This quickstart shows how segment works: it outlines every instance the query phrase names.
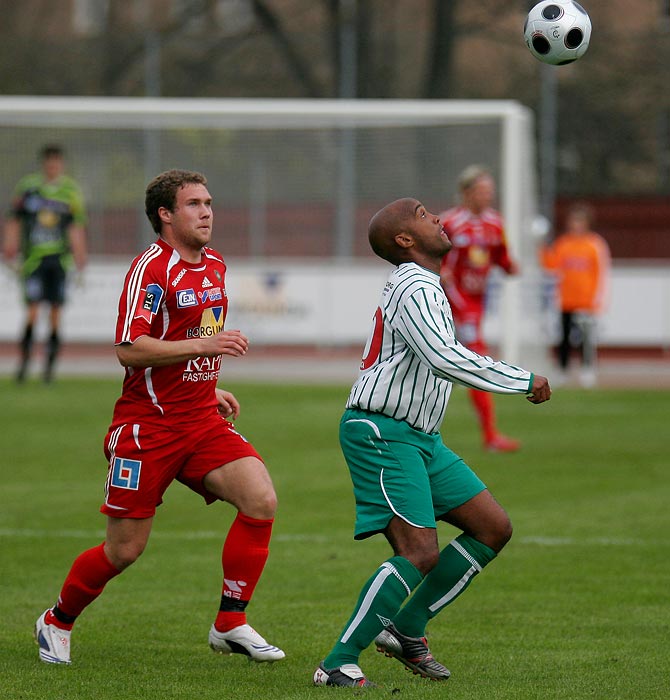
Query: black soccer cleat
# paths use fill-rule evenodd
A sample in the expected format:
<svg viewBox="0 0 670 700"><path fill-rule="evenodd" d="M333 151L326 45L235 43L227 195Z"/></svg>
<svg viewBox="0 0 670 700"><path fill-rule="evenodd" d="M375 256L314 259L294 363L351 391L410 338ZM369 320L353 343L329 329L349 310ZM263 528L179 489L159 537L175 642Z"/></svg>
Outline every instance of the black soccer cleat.
<svg viewBox="0 0 670 700"><path fill-rule="evenodd" d="M434 680L447 680L450 676L450 671L444 666L435 660L428 647L426 637L416 638L406 636L399 632L391 622L375 639L377 650L389 657L397 659L415 674Z"/></svg>
<svg viewBox="0 0 670 700"><path fill-rule="evenodd" d="M339 667L329 670L325 669L322 662L313 674L313 685L320 686L351 687L377 687L375 684L368 681L359 666L355 664L345 664Z"/></svg>

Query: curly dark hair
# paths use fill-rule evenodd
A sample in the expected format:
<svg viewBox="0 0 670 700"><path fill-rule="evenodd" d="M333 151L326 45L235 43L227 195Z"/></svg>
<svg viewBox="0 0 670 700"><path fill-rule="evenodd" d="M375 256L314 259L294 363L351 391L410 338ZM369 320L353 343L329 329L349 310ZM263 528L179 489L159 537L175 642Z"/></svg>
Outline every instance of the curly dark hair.
<svg viewBox="0 0 670 700"><path fill-rule="evenodd" d="M153 178L146 188L145 199L145 212L156 234L161 234L162 223L158 213L159 208L165 208L170 211L174 211L177 191L188 184L196 184L207 185L207 178L199 172L173 169L164 172Z"/></svg>

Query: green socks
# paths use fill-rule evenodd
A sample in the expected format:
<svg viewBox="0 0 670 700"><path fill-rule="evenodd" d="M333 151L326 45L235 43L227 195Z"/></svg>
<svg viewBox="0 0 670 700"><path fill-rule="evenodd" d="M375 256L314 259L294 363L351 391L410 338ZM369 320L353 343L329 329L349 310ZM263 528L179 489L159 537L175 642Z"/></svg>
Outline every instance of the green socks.
<svg viewBox="0 0 670 700"><path fill-rule="evenodd" d="M332 669L347 663L357 664L361 651L366 648L389 621L393 622L400 632L411 637L424 637L427 623L464 591L474 576L496 556L495 551L468 535L462 534L451 542L441 551L438 564L423 580L420 572L404 557L396 556L383 563L363 587L356 606L339 639L323 664L326 669ZM414 593L401 609L403 603L415 588Z"/></svg>
<svg viewBox="0 0 670 700"><path fill-rule="evenodd" d="M405 557L395 556L383 563L371 578L364 585L353 613L333 649L324 661L324 668L332 669L347 663L357 664L360 653L368 646L384 627L394 616L404 601L422 580L422 574Z"/></svg>
<svg viewBox="0 0 670 700"><path fill-rule="evenodd" d="M496 556L495 551L468 535L462 534L450 543L441 551L438 564L424 579L411 598L393 619L395 626L405 635L413 637L424 637L427 623L464 591L474 576Z"/></svg>

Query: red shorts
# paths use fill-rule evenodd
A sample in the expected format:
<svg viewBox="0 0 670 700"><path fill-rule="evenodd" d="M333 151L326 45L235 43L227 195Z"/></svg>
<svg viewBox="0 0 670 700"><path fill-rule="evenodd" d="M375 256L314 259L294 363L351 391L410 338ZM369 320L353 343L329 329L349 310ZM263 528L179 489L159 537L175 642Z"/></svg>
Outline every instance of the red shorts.
<svg viewBox="0 0 670 700"><path fill-rule="evenodd" d="M488 350L482 334L482 327L484 312L484 305L483 301L466 300L458 307L452 303L451 306L456 332L457 339L465 346L481 354L487 354Z"/></svg>
<svg viewBox="0 0 670 700"><path fill-rule="evenodd" d="M184 427L158 428L142 424L118 424L111 427L105 439L104 450L110 465L105 490L105 501L99 510L106 515L121 518L145 518L153 516L168 486L176 479L203 497L208 504L218 499L207 491L202 483L205 475L216 468L241 458L252 456L262 460L251 444L235 430L233 424L216 414L204 420Z"/></svg>

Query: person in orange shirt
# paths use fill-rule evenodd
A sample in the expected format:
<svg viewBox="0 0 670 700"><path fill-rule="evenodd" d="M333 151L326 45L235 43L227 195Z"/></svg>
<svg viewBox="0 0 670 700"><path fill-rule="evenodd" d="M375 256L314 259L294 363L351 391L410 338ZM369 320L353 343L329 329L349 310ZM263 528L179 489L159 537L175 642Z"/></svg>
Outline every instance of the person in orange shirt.
<svg viewBox="0 0 670 700"><path fill-rule="evenodd" d="M596 319L603 309L608 289L610 265L610 250L604 238L591 230L592 220L592 209L579 203L569 210L566 220L566 231L557 237L552 244L541 249L540 253L542 265L557 276L562 335L558 348L558 358L561 371L568 372L572 345L577 344L581 347L582 367L580 378L582 385L589 387L595 385L597 352L596 331Z"/></svg>

